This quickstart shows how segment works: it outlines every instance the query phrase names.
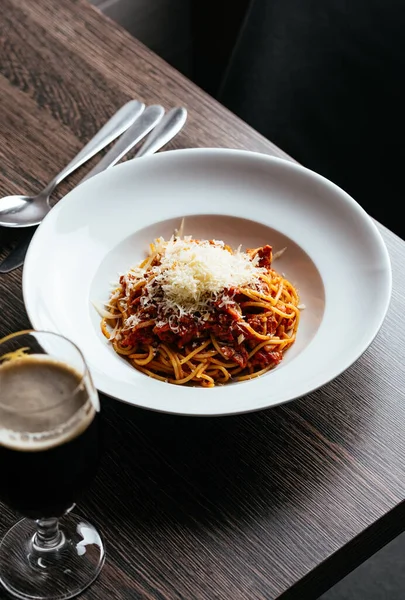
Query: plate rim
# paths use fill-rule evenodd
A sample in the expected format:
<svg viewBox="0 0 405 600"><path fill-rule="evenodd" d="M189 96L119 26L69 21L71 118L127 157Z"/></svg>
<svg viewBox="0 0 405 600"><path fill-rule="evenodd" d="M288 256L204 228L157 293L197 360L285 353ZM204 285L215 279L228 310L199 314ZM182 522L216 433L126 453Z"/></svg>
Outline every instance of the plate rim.
<svg viewBox="0 0 405 600"><path fill-rule="evenodd" d="M260 152L227 148L187 148L176 150L170 150L153 155L142 157L143 162L155 160L158 155L160 160L165 160L164 156L199 154L208 156L214 154L231 157L233 155L248 158L256 158L271 162L281 163L287 167L308 174L327 186L332 186L338 194L342 195L346 202L362 216L362 221L368 225L379 245L379 253L383 261L385 277L388 277L385 290L384 305L381 309L379 319L372 332L363 343L362 348L341 367L331 379L327 374L325 379L301 393L292 397L268 404L263 403L244 409L224 412L220 410L215 412L198 411L188 412L149 406L127 399L113 395L103 390L99 382L95 383L99 392L115 400L126 403L145 410L181 416L196 416L200 417L229 416L260 411L282 405L310 394L337 378L355 363L374 341L384 322L390 305L392 294L392 266L388 249L375 221L357 201L344 190L332 181L316 172L292 160L270 155ZM33 249L42 235L42 222L34 235L28 249L23 269L22 280L22 292L24 304L28 317L34 329L42 329L40 323L41 319L35 315L28 299L27 281L31 267ZM65 195L50 212L60 212L69 200L69 196L77 191L78 185ZM114 173L117 169L124 170L129 169L133 164L135 158L114 166ZM93 177L94 179L106 177L110 170L110 168ZM86 186L93 178L82 183ZM43 222L47 221L47 216Z"/></svg>

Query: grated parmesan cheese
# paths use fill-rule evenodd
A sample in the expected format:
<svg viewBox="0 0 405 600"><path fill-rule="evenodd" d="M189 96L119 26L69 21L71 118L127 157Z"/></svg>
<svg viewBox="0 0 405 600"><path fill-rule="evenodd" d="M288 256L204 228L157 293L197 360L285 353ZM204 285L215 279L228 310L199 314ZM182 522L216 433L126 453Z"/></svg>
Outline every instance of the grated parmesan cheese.
<svg viewBox="0 0 405 600"><path fill-rule="evenodd" d="M249 255L238 250L234 255L223 248L223 242L193 241L190 237L181 240L173 238L167 242L159 240L158 250L162 252L161 264L152 268L156 275L152 282L146 286L150 298L163 292L163 302L168 310L174 310L182 314L207 311L208 299L217 299L219 294L231 287L245 286L254 284L259 281L259 275L266 270L257 266L259 256L252 261ZM221 300L224 304L229 300L222 296Z"/></svg>
<svg viewBox="0 0 405 600"><path fill-rule="evenodd" d="M140 323L140 321L139 317L135 314L131 315L125 320L125 329L129 329L134 327Z"/></svg>

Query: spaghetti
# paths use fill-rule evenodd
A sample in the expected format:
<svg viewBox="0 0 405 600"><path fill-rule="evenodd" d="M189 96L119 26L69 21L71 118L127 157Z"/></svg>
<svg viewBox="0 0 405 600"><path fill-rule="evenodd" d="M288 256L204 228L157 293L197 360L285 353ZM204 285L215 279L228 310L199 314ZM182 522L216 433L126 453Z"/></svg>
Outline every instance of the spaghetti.
<svg viewBox="0 0 405 600"><path fill-rule="evenodd" d="M139 265L120 277L119 284L112 293L103 313L101 329L117 353L124 356L138 370L156 379L174 384L197 384L203 387L212 387L232 381L244 381L262 375L280 363L286 350L294 343L299 322L300 310L298 292L288 280L271 268L272 248L268 245L243 252L239 249L235 251L220 241L195 240L190 237L181 238L173 236L168 242L160 238L150 245L150 255Z"/></svg>

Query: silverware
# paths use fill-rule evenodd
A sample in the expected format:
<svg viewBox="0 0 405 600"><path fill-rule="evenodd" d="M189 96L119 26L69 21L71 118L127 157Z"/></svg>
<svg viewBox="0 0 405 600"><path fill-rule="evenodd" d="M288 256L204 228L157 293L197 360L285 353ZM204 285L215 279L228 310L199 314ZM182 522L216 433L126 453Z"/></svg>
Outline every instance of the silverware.
<svg viewBox="0 0 405 600"><path fill-rule="evenodd" d="M137 143L147 135L162 118L164 114L164 108L159 105L153 105L146 108L140 116L125 132L113 146L95 166L80 182L81 183L96 174L114 165ZM33 236L32 228L35 231L38 227L30 227L28 233L17 244L16 246L4 260L0 265L0 274L8 273L23 264L28 247Z"/></svg>
<svg viewBox="0 0 405 600"><path fill-rule="evenodd" d="M136 100L132 100L124 105L100 130L92 139L64 169L36 196L28 196L16 195L0 198L0 226L19 228L20 227L30 227L38 224L50 210L49 199L56 186L70 174L118 137L141 115L145 108L144 104Z"/></svg>
<svg viewBox="0 0 405 600"><path fill-rule="evenodd" d="M165 112L163 107L159 105L152 105L147 107L143 113L139 118L119 139L107 153L95 166L89 173L87 173L80 183L114 165L142 139L157 125L162 118Z"/></svg>
<svg viewBox="0 0 405 600"><path fill-rule="evenodd" d="M155 128L134 156L136 158L155 153L166 144L181 130L185 123L187 118L187 110L181 106L170 110Z"/></svg>
<svg viewBox="0 0 405 600"><path fill-rule="evenodd" d="M146 140L135 154L135 158L152 154L156 152L170 141L182 128L187 118L187 112L185 108L179 107L171 110L166 114L148 136ZM28 232L29 236L20 241L17 245L3 261L0 265L0 273L7 273L19 267L23 264L27 250L34 232L37 229L32 227L33 231ZM111 156L116 156L116 152L113 152L115 148L121 141L124 135L129 138L129 129L106 155L103 160L111 153ZM133 146L131 139L128 139L129 151ZM91 171L80 181L82 182L90 176ZM108 168L117 162L116 160L113 164L109 164L104 168ZM92 171L100 164L98 163Z"/></svg>

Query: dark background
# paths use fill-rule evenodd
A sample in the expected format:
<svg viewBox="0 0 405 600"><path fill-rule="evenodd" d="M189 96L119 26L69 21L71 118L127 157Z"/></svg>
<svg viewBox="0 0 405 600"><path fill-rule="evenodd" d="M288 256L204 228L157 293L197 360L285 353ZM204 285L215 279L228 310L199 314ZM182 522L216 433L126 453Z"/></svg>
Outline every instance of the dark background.
<svg viewBox="0 0 405 600"><path fill-rule="evenodd" d="M403 151L405 124L403 101L405 86L405 0L231 0L94 0L105 14L118 21L140 40L301 163L329 178L348 192L373 216L404 239L405 227L399 215L402 196Z"/></svg>

